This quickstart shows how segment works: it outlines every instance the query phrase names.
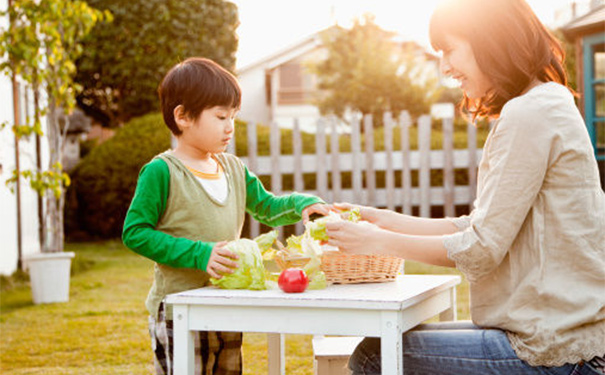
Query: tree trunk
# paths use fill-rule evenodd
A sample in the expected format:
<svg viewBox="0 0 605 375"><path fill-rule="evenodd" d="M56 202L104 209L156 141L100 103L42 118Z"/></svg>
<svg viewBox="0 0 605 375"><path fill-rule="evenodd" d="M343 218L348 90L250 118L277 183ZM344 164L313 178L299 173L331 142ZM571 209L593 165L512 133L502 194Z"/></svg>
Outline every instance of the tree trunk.
<svg viewBox="0 0 605 375"><path fill-rule="evenodd" d="M63 251L64 247L63 213L64 201L64 189L61 181L61 194L57 197L53 190L46 193L46 204L45 227L46 231L44 252L58 252ZM49 98L49 109L47 130L49 145L49 170L53 171L58 174L63 173L62 168L57 168L57 163L62 161L63 135L59 126L58 118L59 112L53 98Z"/></svg>

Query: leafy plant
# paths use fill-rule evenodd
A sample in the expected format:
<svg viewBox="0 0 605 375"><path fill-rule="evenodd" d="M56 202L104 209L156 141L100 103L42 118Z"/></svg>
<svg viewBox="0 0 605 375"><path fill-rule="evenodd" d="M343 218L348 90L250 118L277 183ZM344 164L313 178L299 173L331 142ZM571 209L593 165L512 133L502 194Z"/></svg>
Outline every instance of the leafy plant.
<svg viewBox="0 0 605 375"><path fill-rule="evenodd" d="M100 25L94 28L83 44L83 53L77 61L78 72L75 81L84 87L78 98L79 106L105 126L115 127L123 124L133 118L158 110L157 88L163 77L172 66L192 56L203 56L212 59L228 69L234 68L237 39L235 31L239 23L236 6L230 2L222 0L86 0L90 6L111 11L115 18L111 28Z"/></svg>
<svg viewBox="0 0 605 375"><path fill-rule="evenodd" d="M18 78L30 85L34 95L34 119L27 117L25 123L14 123L11 128L18 140L35 134L47 136L49 144L49 164L46 170L15 170L7 183L12 187L21 178L28 180L32 188L42 196L50 192L51 196L47 197L44 224L45 231L42 252L63 251L63 222L64 190L70 181L61 164L64 143L69 125L69 120L67 116L75 106L75 95L81 87L74 83L75 67L74 61L82 52L81 40L98 21L110 20L112 15L91 8L85 2L70 0L14 0L6 11L0 12L0 16L9 18L9 27L0 33L0 56L4 57L0 64L0 70L14 79ZM46 134L44 134L41 120L42 116L46 116Z"/></svg>
<svg viewBox="0 0 605 375"><path fill-rule="evenodd" d="M156 113L133 119L117 131L113 137L92 149L80 162L72 173L73 185L69 188L66 215L68 235L74 234L78 230L90 235L104 237L115 237L120 236L124 219L136 187L136 183L140 169L156 155L170 148L170 133L163 121L161 114Z"/></svg>

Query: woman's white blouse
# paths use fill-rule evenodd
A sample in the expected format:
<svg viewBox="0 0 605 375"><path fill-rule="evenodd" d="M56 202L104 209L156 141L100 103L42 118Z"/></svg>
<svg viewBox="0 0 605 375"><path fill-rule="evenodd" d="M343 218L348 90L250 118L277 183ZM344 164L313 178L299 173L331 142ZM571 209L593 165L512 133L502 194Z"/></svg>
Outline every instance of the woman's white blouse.
<svg viewBox="0 0 605 375"><path fill-rule="evenodd" d="M573 95L563 86L552 82L536 86L525 94L506 103L486 142L478 173L477 198L470 216L450 220L460 229L457 233L443 237L448 256L467 277L471 288L471 316L476 325L505 329L518 356L533 365L558 366L605 354L605 194L601 187L593 149L583 120L573 101Z"/></svg>

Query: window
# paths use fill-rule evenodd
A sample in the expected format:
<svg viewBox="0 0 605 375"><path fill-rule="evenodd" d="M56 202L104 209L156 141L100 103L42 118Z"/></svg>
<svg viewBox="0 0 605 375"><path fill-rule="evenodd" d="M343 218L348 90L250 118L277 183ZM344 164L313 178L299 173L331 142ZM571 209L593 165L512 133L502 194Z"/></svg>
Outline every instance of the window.
<svg viewBox="0 0 605 375"><path fill-rule="evenodd" d="M592 69L593 73L595 108L595 117L605 117L605 43L601 43L593 46L593 65Z"/></svg>
<svg viewBox="0 0 605 375"><path fill-rule="evenodd" d="M605 41L605 33L597 33L583 37L584 84L584 111L586 124L594 149L597 160L601 161L605 161Z"/></svg>
<svg viewBox="0 0 605 375"><path fill-rule="evenodd" d="M280 85L278 97L278 104L293 105L305 103L305 94L303 84L303 68L299 62L291 62L280 66Z"/></svg>

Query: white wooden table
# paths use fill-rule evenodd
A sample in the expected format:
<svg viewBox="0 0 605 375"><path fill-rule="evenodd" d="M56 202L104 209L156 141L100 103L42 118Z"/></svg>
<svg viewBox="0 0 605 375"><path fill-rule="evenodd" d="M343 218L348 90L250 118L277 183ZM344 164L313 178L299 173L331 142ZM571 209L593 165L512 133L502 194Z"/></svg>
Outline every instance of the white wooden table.
<svg viewBox="0 0 605 375"><path fill-rule="evenodd" d="M174 329L174 363L175 375L194 375L193 331L229 331L269 333L269 375L285 374L283 334L309 334L380 337L383 375L403 375L402 333L439 313L441 320L455 320L456 299L455 286L460 283L460 277L452 275L404 275L393 282L368 284L334 285L322 290L308 290L303 293L287 294L279 290L254 291L244 290L224 290L213 287L202 288L169 295L166 302L173 305Z"/></svg>

